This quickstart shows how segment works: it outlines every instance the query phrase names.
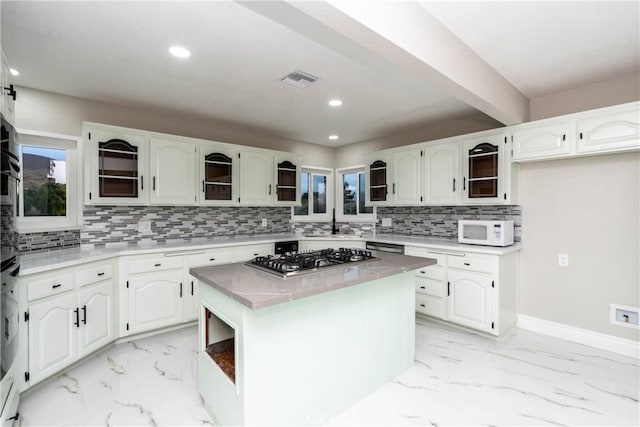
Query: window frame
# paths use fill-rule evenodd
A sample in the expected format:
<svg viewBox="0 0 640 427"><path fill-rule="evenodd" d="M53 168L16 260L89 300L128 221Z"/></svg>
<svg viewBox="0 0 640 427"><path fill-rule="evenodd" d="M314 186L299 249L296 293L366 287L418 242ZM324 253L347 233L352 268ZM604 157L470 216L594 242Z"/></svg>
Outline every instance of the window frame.
<svg viewBox="0 0 640 427"><path fill-rule="evenodd" d="M376 207L373 207L373 213L369 214L363 213L359 213L355 215L344 215L344 189L343 185L344 179L344 175L356 173L360 174L361 173L366 174L366 165L358 165L348 167L336 169L335 199L336 213L336 221L339 222L362 223L375 223L377 220L377 212ZM356 194L357 196L356 205L359 210L360 195L358 190Z"/></svg>
<svg viewBox="0 0 640 427"><path fill-rule="evenodd" d="M291 207L291 222L323 222L332 221L333 210L334 204L333 183L334 170L329 168L320 167L314 166L302 165L300 169L300 174L304 173L308 173L312 175L321 175L326 176L327 180L326 187L326 213L310 213L306 215L295 215L295 207ZM312 210L312 205L310 201L309 205ZM310 183L312 184L313 180L311 177ZM302 192L300 197L302 198Z"/></svg>
<svg viewBox="0 0 640 427"><path fill-rule="evenodd" d="M54 133L18 129L17 143L19 150L19 156L21 164L20 180L18 186L19 207L20 211L16 221L18 233L25 233L82 229L82 223L81 176L82 178L81 164L77 159L81 158L80 147L81 137ZM24 171L24 166L22 150L22 146L48 148L65 150L66 166L66 216L62 217L50 216L24 217L24 206L23 183L22 175Z"/></svg>

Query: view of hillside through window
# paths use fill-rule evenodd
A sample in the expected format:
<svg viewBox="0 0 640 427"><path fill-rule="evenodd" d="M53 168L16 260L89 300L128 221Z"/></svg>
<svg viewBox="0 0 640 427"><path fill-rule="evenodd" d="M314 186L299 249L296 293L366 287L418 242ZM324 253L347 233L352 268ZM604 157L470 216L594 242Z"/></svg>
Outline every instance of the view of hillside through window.
<svg viewBox="0 0 640 427"><path fill-rule="evenodd" d="M54 149L41 147L23 146L22 151L23 170L22 175L22 192L24 207L23 212L25 217L44 216L65 216L67 207L66 193L67 175L66 151L62 149Z"/></svg>

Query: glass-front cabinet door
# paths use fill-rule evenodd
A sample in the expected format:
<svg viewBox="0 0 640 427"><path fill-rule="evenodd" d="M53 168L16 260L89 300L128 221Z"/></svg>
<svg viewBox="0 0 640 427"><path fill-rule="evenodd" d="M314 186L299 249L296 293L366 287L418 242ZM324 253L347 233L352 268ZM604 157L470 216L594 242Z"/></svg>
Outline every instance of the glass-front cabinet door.
<svg viewBox="0 0 640 427"><path fill-rule="evenodd" d="M382 153L375 153L375 155L366 157L366 185L365 202L366 206L383 206L390 204L389 192L389 188L391 180L391 171L388 154Z"/></svg>
<svg viewBox="0 0 640 427"><path fill-rule="evenodd" d="M210 146L200 146L200 153L201 180L200 197L200 204L215 205L232 205L237 204L237 185L238 181L237 152L224 147Z"/></svg>
<svg viewBox="0 0 640 427"><path fill-rule="evenodd" d="M281 155L275 155L275 191L274 204L282 206L296 206L300 205L300 158Z"/></svg>
<svg viewBox="0 0 640 427"><path fill-rule="evenodd" d="M139 204L147 202L149 181L147 177L148 142L145 136L133 133L129 134L89 128L85 133L88 144L89 166L87 172L90 176L87 182L91 182L85 196L85 202L89 204Z"/></svg>
<svg viewBox="0 0 640 427"><path fill-rule="evenodd" d="M463 202L467 204L486 204L505 203L507 196L504 186L508 179L507 173L509 164L505 164L507 141L506 135L500 133L467 140L463 142Z"/></svg>

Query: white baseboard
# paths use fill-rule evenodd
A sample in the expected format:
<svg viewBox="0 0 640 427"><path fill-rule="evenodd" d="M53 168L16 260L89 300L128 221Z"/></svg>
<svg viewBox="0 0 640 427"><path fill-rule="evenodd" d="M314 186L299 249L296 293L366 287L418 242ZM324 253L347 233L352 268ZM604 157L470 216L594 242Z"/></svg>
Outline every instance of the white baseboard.
<svg viewBox="0 0 640 427"><path fill-rule="evenodd" d="M520 314L518 316L517 327L539 333L609 351L636 359L640 359L640 343L635 341L592 331Z"/></svg>

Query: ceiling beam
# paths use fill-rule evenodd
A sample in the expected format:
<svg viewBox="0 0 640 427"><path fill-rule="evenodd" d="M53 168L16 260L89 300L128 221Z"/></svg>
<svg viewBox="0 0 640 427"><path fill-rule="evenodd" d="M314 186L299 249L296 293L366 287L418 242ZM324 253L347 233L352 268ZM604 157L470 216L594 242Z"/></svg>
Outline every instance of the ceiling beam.
<svg viewBox="0 0 640 427"><path fill-rule="evenodd" d="M347 57L394 79L407 79L408 83L424 85L431 88L433 92L448 94L507 125L517 124L529 120L529 100L509 82L459 39L417 2L410 1L394 2L364 2L344 0L312 1L241 1L240 4L307 37Z"/></svg>

